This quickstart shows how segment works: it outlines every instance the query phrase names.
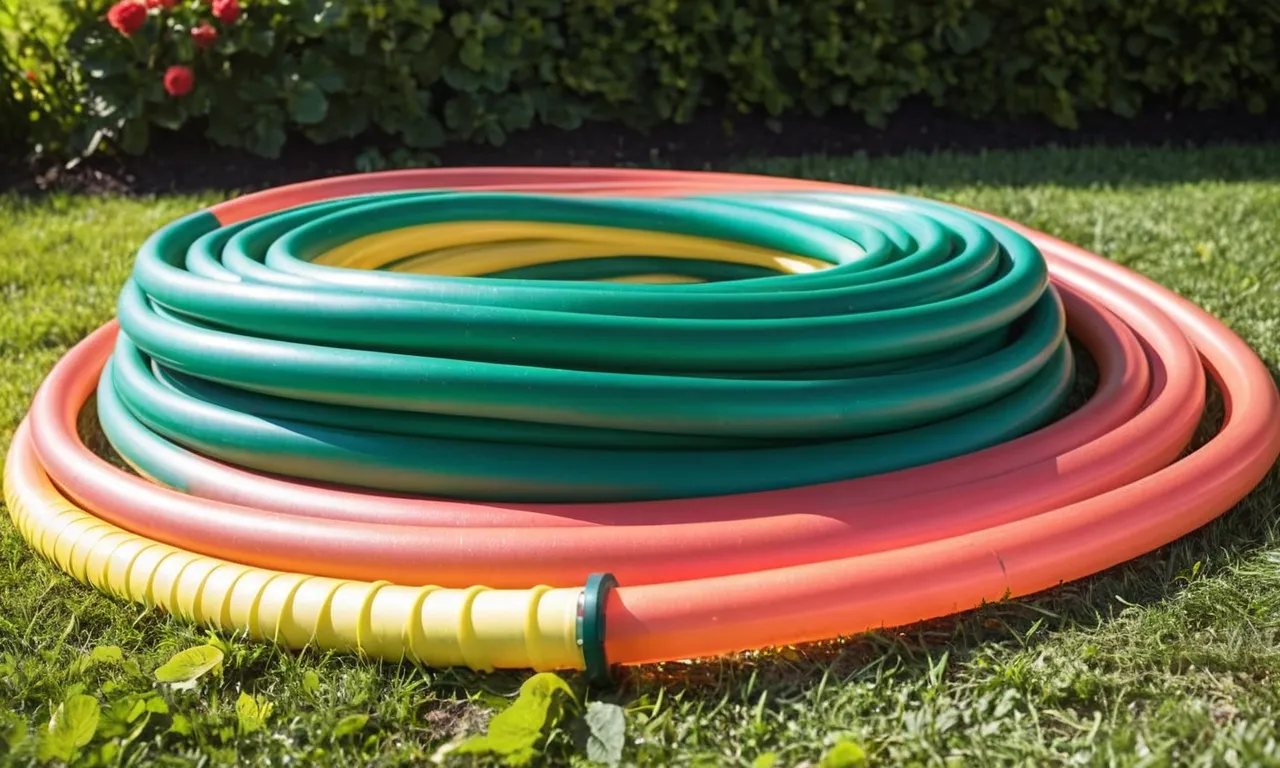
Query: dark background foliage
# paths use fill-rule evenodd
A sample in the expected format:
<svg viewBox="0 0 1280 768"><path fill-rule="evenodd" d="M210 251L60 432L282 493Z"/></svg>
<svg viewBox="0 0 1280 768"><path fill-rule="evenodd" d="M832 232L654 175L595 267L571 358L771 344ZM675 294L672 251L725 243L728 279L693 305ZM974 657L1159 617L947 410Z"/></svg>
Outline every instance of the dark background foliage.
<svg viewBox="0 0 1280 768"><path fill-rule="evenodd" d="M322 143L377 136L414 150L430 150L454 141L502 145L509 136L539 125L571 129L591 120L644 129L715 115L729 131L738 116L856 115L872 126L882 125L907 100L922 100L947 113L973 117L1038 115L1069 129L1086 113L1135 116L1154 100L1192 110L1234 106L1261 114L1280 100L1277 33L1280 5L1276 0L854 0L446 0L371 0L367 2L242 0L244 14L231 25L212 20L208 2L188 0L171 10L154 10L139 33L127 38L106 24L103 0L52 0L42 23L22 22L20 6L7 25L0 131L7 142L75 153L109 145L129 153L144 152L158 130L198 130L215 144L275 158L290 141ZM163 72L173 64L193 67L197 81L192 93L175 99L163 89ZM189 30L201 22L214 23L220 38L210 50L196 49ZM26 69L40 69L45 97L32 102Z"/></svg>

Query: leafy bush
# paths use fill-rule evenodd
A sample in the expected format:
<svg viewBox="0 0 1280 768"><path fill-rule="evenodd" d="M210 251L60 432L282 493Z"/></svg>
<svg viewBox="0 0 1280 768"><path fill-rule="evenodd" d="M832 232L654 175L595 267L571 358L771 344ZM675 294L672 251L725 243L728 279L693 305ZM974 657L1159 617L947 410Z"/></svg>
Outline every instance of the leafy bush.
<svg viewBox="0 0 1280 768"><path fill-rule="evenodd" d="M27 94L30 88L28 77L16 61L10 49L10 43L0 35L0 77L3 77L4 87L0 89L0 142L10 146L19 143L25 144L29 135L28 115L30 110L26 108Z"/></svg>
<svg viewBox="0 0 1280 768"><path fill-rule="evenodd" d="M783 115L848 110L880 125L907 98L922 97L945 109L969 115L1040 114L1071 127L1081 112L1103 111L1132 116L1151 98L1172 99L1193 109L1240 104L1260 113L1280 97L1277 43L1280 5L1254 0L861 0L417 0L241 0L242 12L231 22L214 18L229 0L153 0L143 26L127 36L104 21L108 4L99 0L56 0L76 29L67 42L82 92L81 145L105 136L130 153L145 150L153 127L176 129L196 119L214 142L273 157L293 134L319 143L380 132L411 148L428 149L453 139L501 144L509 134L539 123L571 129L586 120L611 120L638 127L689 120L698 112ZM165 90L165 76L175 66L190 68L194 87L178 97ZM206 24L217 38L201 49L191 32Z"/></svg>
<svg viewBox="0 0 1280 768"><path fill-rule="evenodd" d="M60 152L78 112L73 81L65 66L66 56L59 51L67 33L64 20L52 6L24 3L19 0L0 0L0 142L7 147L31 147L40 151Z"/></svg>

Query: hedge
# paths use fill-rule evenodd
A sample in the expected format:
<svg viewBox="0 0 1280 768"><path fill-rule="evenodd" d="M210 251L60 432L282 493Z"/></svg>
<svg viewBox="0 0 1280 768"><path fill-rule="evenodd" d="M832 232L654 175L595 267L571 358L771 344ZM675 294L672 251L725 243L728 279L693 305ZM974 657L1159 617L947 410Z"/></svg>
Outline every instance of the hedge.
<svg viewBox="0 0 1280 768"><path fill-rule="evenodd" d="M19 0L0 0L0 146L13 156L13 148L60 152L78 113L77 95L65 67L69 59L64 48L69 31L65 19L51 6Z"/></svg>
<svg viewBox="0 0 1280 768"><path fill-rule="evenodd" d="M1275 0L603 0L188 0L154 0L140 29L126 36L105 20L109 4L98 0L52 0L70 23L61 68L76 93L74 115L58 117L80 149L104 138L130 153L143 152L154 130L201 126L210 140L272 158L295 137L318 142L382 134L407 147L426 150L454 140L502 143L510 134L541 124L571 129L590 119L641 127L690 121L697 114L783 116L848 110L879 126L908 98L924 98L941 109L971 116L1039 114L1062 126L1073 127L1081 113L1103 111L1131 117L1154 99L1196 109L1239 105L1263 113L1280 100L1279 5ZM174 97L164 78L184 89L170 68L188 67L193 78L190 92Z"/></svg>

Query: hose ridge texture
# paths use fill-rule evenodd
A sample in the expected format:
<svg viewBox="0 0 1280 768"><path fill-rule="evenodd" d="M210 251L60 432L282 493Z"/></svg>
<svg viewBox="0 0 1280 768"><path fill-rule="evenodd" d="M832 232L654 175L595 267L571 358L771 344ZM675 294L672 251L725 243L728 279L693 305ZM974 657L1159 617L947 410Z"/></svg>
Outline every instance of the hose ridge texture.
<svg viewBox="0 0 1280 768"><path fill-rule="evenodd" d="M1227 510L1260 480L1280 453L1280 398L1265 367L1239 338L1191 303L1095 255L990 215L875 190L765 177L632 170L464 169L344 177L247 195L169 224L143 244L113 321L70 351L42 385L6 463L6 500L23 536L66 571L102 589L199 621L296 646L306 643L440 665L553 668L685 658L812 640L929 618L1086 576L1169 542ZM91 396L109 443L142 477L122 473L89 453L75 432L76 415ZM1203 414L1207 371L1223 391L1228 415L1218 437L1181 458ZM1098 365L1099 383L1083 407L1062 415L1075 375L1068 330ZM583 585L610 573L620 585L598 595L603 648L582 648Z"/></svg>
<svg viewBox="0 0 1280 768"><path fill-rule="evenodd" d="M503 501L614 501L752 492L865 476L956 456L1017 436L1051 418L1069 390L1071 363L1063 314L1041 256L1025 238L965 213L834 194L773 203L771 198L666 200L479 193L427 193L306 206L223 229L207 213L170 225L145 244L118 306L122 333L98 396L107 434L119 452L153 477L160 471L131 440L165 440L250 469L385 490ZM766 267L796 257L820 262L814 272L692 285L613 284L368 272L354 287L340 282L352 270L314 264L361 252L361 239L418 228L412 247L420 269L451 258L430 224L470 224L470 238L501 217L520 223L608 227L631 248L646 248L649 229L692 254L728 252ZM525 240L498 241L511 264ZM403 249L363 245L384 262ZM683 259L666 257L673 272Z"/></svg>

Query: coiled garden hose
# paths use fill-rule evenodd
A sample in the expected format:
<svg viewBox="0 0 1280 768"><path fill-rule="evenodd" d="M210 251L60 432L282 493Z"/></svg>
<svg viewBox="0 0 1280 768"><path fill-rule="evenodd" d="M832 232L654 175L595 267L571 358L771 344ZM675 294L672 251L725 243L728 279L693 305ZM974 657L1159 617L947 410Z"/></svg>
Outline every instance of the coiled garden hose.
<svg viewBox="0 0 1280 768"><path fill-rule="evenodd" d="M104 429L117 450L146 474L183 487L153 455L175 444L245 468L385 490L502 501L621 501L751 492L866 476L960 455L1017 436L1050 419L1070 388L1070 360L1061 305L1050 289L1044 259L1024 237L961 212L865 195L659 199L460 192L364 198L304 206L223 228L208 212L169 225L145 244L118 307L122 333L97 395ZM621 248L647 254L653 270L678 274L689 256L712 266L717 256L785 271L770 277L688 284L617 284L463 276L524 267L574 246L593 259ZM393 263L448 275L372 271Z"/></svg>
<svg viewBox="0 0 1280 768"><path fill-rule="evenodd" d="M1280 453L1280 398L1265 367L1243 342L1201 310L1135 274L1060 241L984 214L874 190L766 177L626 170L474 169L376 174L295 185L233 200L167 225L146 242L120 298L118 318L74 348L49 375L14 441L5 475L10 512L29 542L79 579L189 618L297 646L309 643L437 665L590 669L801 642L931 618L1082 577L1160 546L1224 512L1258 483ZM99 422L113 448L141 477L122 472L85 449L75 429L79 412L95 392ZM1218 437L1182 458L1204 410L1206 367L1222 389L1229 411ZM1062 417L1075 372L1067 329L1095 360L1100 380L1086 404Z"/></svg>

